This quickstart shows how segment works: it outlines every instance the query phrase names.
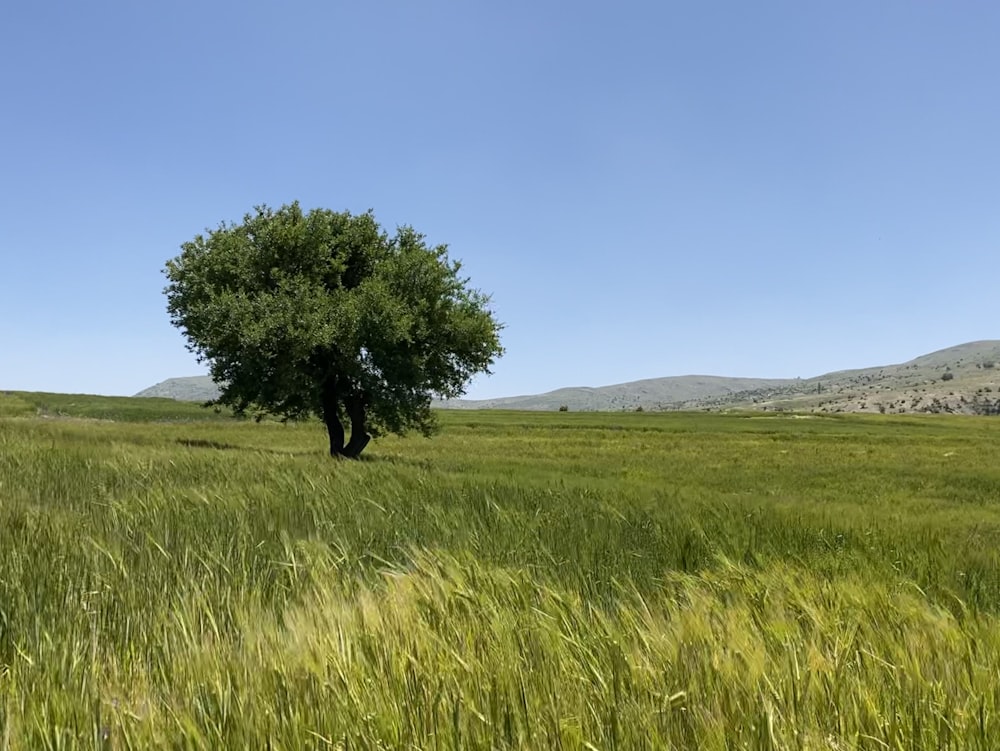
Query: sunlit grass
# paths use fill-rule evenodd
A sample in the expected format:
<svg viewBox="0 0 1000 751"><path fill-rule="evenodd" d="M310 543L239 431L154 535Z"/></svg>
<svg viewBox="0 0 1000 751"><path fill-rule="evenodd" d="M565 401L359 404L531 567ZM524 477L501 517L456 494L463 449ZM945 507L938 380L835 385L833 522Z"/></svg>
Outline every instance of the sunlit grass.
<svg viewBox="0 0 1000 751"><path fill-rule="evenodd" d="M191 420L189 405L61 402L60 417L36 416L38 397L6 395L0 406L0 748L442 748L719 748L998 748L1000 700L1000 422L986 418L843 417L816 419L730 415L445 413L437 438L379 439L360 463L328 459L321 426Z"/></svg>

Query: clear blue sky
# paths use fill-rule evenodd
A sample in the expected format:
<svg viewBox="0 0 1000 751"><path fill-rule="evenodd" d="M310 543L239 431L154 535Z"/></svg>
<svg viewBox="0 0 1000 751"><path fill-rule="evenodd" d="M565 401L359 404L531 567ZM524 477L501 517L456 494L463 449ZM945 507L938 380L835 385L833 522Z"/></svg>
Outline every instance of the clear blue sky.
<svg viewBox="0 0 1000 751"><path fill-rule="evenodd" d="M997 281L1000 234L1000 5L992 2L472 2L460 0L110 2L9 3L0 31L0 388L128 395L165 378L203 373L165 313L161 267L192 236L261 204L372 210L384 227L411 224L461 259L475 286L493 294L507 350L491 378L477 379L468 396L487 397L690 373L768 377L806 377L834 369L895 362L967 340L999 338Z"/></svg>

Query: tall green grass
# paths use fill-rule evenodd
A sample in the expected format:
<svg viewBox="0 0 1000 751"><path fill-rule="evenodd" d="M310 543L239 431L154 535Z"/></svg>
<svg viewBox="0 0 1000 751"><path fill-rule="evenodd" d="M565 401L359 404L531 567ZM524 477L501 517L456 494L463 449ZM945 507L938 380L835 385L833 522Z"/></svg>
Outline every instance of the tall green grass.
<svg viewBox="0 0 1000 751"><path fill-rule="evenodd" d="M547 749L730 748L849 749L1000 748L1000 464L1000 422L986 418L845 417L810 419L761 415L444 413L438 438L380 439L361 463L329 460L321 426L185 420L188 407L157 404L148 421L125 422L152 405L117 405L119 422L76 419L110 407L79 401L58 419L34 417L33 398L18 395L0 425L0 749L131 748Z"/></svg>

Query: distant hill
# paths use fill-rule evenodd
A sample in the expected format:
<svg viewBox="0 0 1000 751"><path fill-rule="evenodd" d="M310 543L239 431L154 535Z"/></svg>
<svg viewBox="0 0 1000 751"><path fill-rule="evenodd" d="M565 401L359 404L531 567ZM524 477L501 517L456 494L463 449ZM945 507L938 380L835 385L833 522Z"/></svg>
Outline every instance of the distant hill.
<svg viewBox="0 0 1000 751"><path fill-rule="evenodd" d="M558 410L562 406L571 411L674 410L709 410L746 409L827 412L879 412L896 414L914 412L945 412L975 414L1000 414L1000 340L989 340L963 344L926 354L904 363L833 372L805 379L763 379L692 375L657 378L599 387L569 387L542 394L479 400L451 400L435 404L440 408L458 409ZM208 376L169 379L141 392L135 396L163 396L184 401L206 401L217 397L218 389Z"/></svg>
<svg viewBox="0 0 1000 751"><path fill-rule="evenodd" d="M778 379L730 378L711 376L681 376L644 380L596 388L584 387L565 388L545 394L529 396L518 396L479 401L467 400L455 400L438 403L441 407L459 409L557 410L563 404L575 410L598 411L617 411L642 405L646 408L655 408L677 402L719 397L756 389L776 388L793 384L796 380ZM165 397L185 401L207 401L217 397L219 389L209 376L170 378L138 393L136 397Z"/></svg>
<svg viewBox="0 0 1000 751"><path fill-rule="evenodd" d="M729 399L707 400L696 406L706 409L745 408L823 412L874 412L892 414L915 413L1000 414L1000 340L987 340L962 344L920 356L904 363L828 373L798 382L792 386L761 393L748 392Z"/></svg>
<svg viewBox="0 0 1000 751"><path fill-rule="evenodd" d="M736 378L702 375L686 375L643 380L600 387L568 387L537 395L517 396L484 400L452 400L440 403L440 407L456 409L558 410L562 405L573 411L617 411L635 409L641 405L644 409L664 409L681 402L695 402L705 399L723 398L753 390L775 389L793 385L796 381L792 379L768 379Z"/></svg>
<svg viewBox="0 0 1000 751"><path fill-rule="evenodd" d="M195 376L188 377L171 378L145 389L133 396L140 397L163 397L183 401L205 402L216 398L220 391L210 376Z"/></svg>
<svg viewBox="0 0 1000 751"><path fill-rule="evenodd" d="M443 408L474 409L555 410L563 406L572 411L635 410L707 410L746 409L822 412L872 412L881 413L942 412L972 414L1000 414L1000 341L990 340L963 344L926 354L904 363L833 372L805 379L758 379L705 376L681 376L645 380L596 388L565 388L543 394L483 400L452 400L436 405Z"/></svg>

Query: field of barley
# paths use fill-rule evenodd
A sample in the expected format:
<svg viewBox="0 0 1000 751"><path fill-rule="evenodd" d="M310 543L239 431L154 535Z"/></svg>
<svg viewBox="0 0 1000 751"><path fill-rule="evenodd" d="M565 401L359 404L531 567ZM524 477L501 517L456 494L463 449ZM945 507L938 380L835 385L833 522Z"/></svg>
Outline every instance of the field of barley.
<svg viewBox="0 0 1000 751"><path fill-rule="evenodd" d="M330 460L321 424L246 423L172 401L0 393L0 750L125 749L998 749L1000 739L1000 418L951 417L445 412L436 437L381 438L358 462Z"/></svg>

